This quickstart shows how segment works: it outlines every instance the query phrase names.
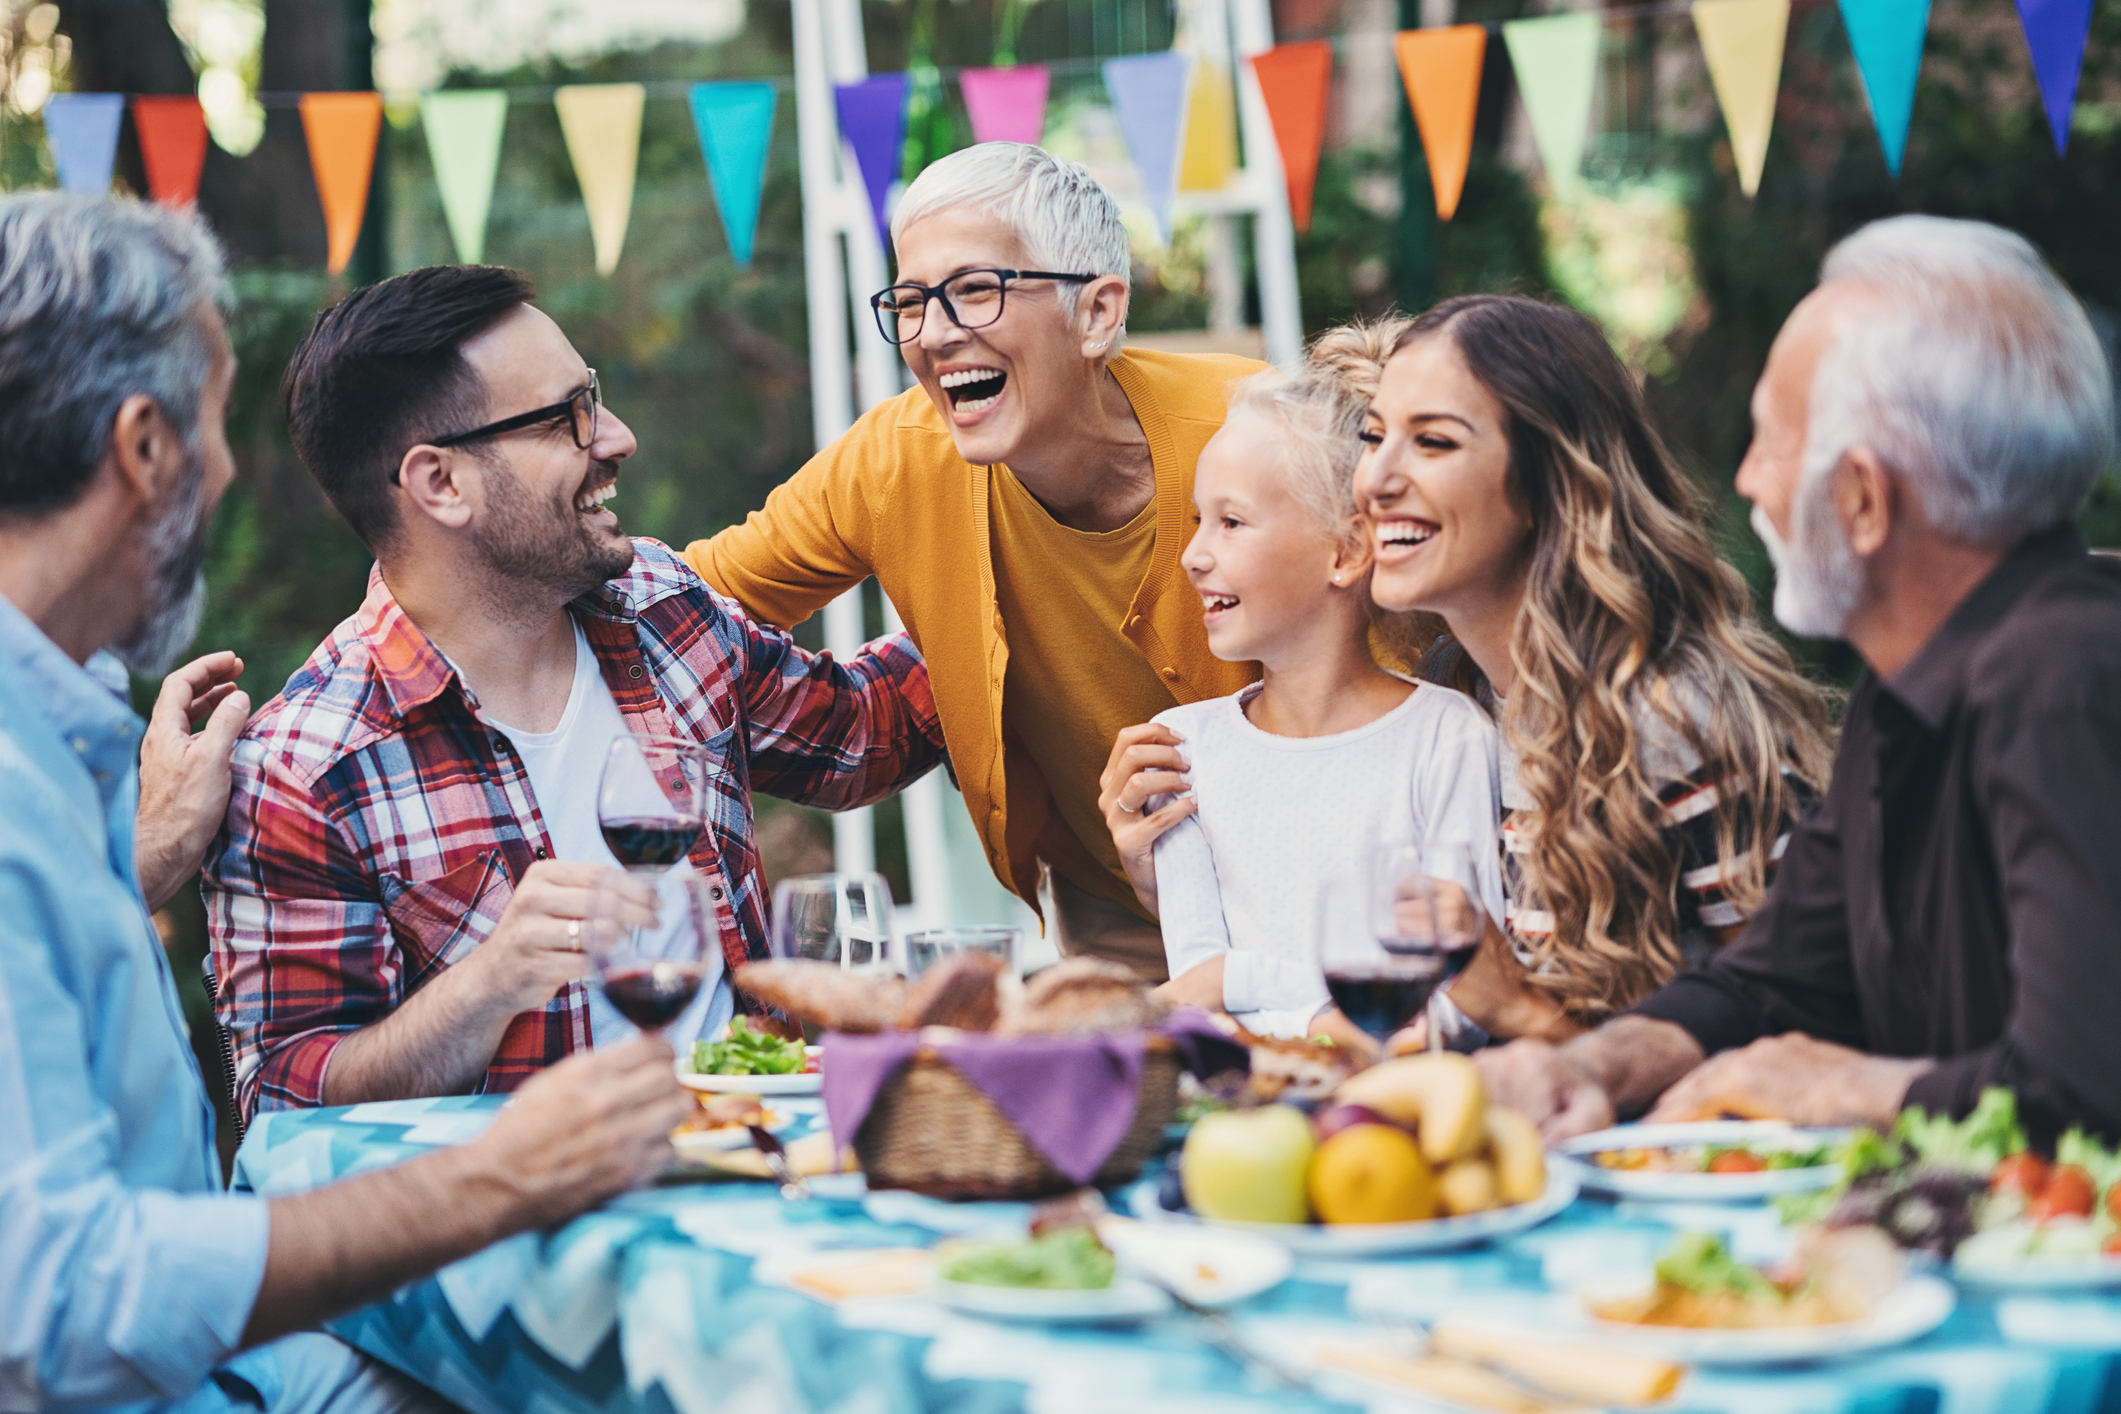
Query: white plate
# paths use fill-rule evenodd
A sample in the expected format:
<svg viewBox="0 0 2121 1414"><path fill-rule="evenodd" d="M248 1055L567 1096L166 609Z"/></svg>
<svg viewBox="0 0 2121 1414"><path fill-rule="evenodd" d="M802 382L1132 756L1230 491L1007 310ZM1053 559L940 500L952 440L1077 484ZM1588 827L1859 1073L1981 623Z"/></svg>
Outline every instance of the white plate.
<svg viewBox="0 0 2121 1414"><path fill-rule="evenodd" d="M726 1126L716 1129L701 1131L688 1131L672 1134L671 1143L682 1161L702 1153L723 1152L751 1147L752 1141L748 1126ZM780 1133L792 1123L792 1116L768 1108L766 1127L769 1133Z"/></svg>
<svg viewBox="0 0 2121 1414"><path fill-rule="evenodd" d="M677 1058L675 1065L676 1078L687 1088L700 1092L747 1094L763 1096L793 1096L820 1094L822 1078L818 1071L773 1075L742 1075L698 1074L689 1070L690 1052ZM814 1056L821 1048L811 1046L808 1051Z"/></svg>
<svg viewBox="0 0 2121 1414"><path fill-rule="evenodd" d="M1110 1217L1097 1223L1098 1237L1114 1252L1123 1273L1147 1274L1196 1305L1215 1308L1233 1305L1268 1290L1287 1278L1295 1262L1288 1248L1272 1239L1222 1228L1148 1223L1122 1217Z"/></svg>
<svg viewBox="0 0 2121 1414"><path fill-rule="evenodd" d="M1268 1224L1205 1220L1189 1213L1172 1213L1156 1205L1154 1187L1144 1184L1133 1190L1137 1215L1150 1222L1199 1225L1248 1233L1276 1240L1299 1258L1352 1258L1420 1253L1453 1249L1526 1231L1565 1209L1577 1197L1578 1183L1572 1168L1550 1164L1546 1191L1537 1200L1473 1215L1394 1224Z"/></svg>
<svg viewBox="0 0 2121 1414"><path fill-rule="evenodd" d="M1999 1291L2091 1291L2121 1286L2121 1256L2085 1258L2028 1256L2009 1261L1975 1262L1954 1261L1951 1274L1963 1284Z"/></svg>
<svg viewBox="0 0 2121 1414"><path fill-rule="evenodd" d="M1883 1300L1870 1319L1864 1322L1747 1330L1711 1330L1645 1326L1601 1320L1583 1310L1581 1323L1601 1340L1695 1364L1723 1366L1756 1366L1843 1358L1895 1346L1920 1338L1940 1326L1955 1308L1956 1294L1950 1283L1931 1275L1911 1274ZM1649 1277L1639 1277L1578 1293L1595 1299L1616 1297L1642 1289Z"/></svg>
<svg viewBox="0 0 2121 1414"><path fill-rule="evenodd" d="M1748 1202L1788 1193L1809 1191L1832 1186L1843 1174L1839 1164L1741 1174L1657 1173L1609 1169L1592 1162L1591 1155L1619 1149L1746 1143L1761 1147L1826 1147L1846 1141L1851 1131L1844 1129L1800 1129L1783 1123L1752 1121L1715 1121L1664 1125L1623 1125L1566 1141L1556 1149L1587 1191L1640 1201L1701 1202Z"/></svg>
<svg viewBox="0 0 2121 1414"><path fill-rule="evenodd" d="M1157 1316L1172 1308L1169 1296L1142 1280L1119 1274L1110 1287L1094 1290L1054 1290L989 1286L935 1279L928 1292L938 1302L956 1311L989 1319L1057 1324L1087 1324L1138 1321Z"/></svg>

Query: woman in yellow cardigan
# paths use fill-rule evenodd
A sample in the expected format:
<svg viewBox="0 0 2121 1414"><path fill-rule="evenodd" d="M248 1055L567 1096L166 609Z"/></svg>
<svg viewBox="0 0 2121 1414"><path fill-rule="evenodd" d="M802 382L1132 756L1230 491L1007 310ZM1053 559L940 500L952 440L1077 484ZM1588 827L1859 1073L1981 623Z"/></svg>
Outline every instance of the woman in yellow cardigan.
<svg viewBox="0 0 2121 1414"><path fill-rule="evenodd" d="M1116 203L1082 167L1026 145L989 142L935 162L908 187L891 221L900 281L873 300L879 331L898 345L919 386L876 407L782 486L745 523L687 547L686 557L707 581L763 620L791 626L873 573L926 657L958 784L998 879L1036 908L1043 872L1061 950L1120 960L1154 981L1164 977L1162 940L1125 877L1098 805L1099 777L1118 731L1174 705L1233 693L1257 675L1253 665L1222 663L1207 650L1200 602L1178 562L1189 537L1195 458L1224 420L1229 386L1260 368L1250 360L1124 350L1131 262Z"/></svg>

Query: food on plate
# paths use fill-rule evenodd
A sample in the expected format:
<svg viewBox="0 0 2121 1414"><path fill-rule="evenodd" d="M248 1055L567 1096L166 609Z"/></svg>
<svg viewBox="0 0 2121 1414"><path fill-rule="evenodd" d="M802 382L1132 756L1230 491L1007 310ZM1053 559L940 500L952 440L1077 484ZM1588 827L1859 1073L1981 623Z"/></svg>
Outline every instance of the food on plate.
<svg viewBox="0 0 2121 1414"><path fill-rule="evenodd" d="M787 1278L796 1288L831 1303L857 1298L919 1294L934 1269L934 1254L922 1248L881 1249L849 1258L832 1260L793 1272Z"/></svg>
<svg viewBox="0 0 2121 1414"><path fill-rule="evenodd" d="M730 1021L726 1037L718 1041L695 1041L689 1059L689 1068L695 1075L782 1075L797 1074L814 1068L806 1046L799 1040L789 1040L751 1027L745 1018L739 1016Z"/></svg>
<svg viewBox="0 0 2121 1414"><path fill-rule="evenodd" d="M1289 1105L1269 1105L1251 1109L1225 1111L1204 1116L1189 1133L1182 1154L1183 1189L1189 1206L1201 1216L1229 1221L1299 1224L1308 1218L1307 1177L1316 1146L1309 1118Z"/></svg>
<svg viewBox="0 0 2121 1414"><path fill-rule="evenodd" d="M763 1105L757 1097L743 1094L726 1094L710 1095L694 1092L694 1111L673 1133L698 1133L731 1128L772 1124L778 1117Z"/></svg>
<svg viewBox="0 0 2121 1414"><path fill-rule="evenodd" d="M1075 1225L1020 1241L952 1241L937 1248L937 1273L943 1280L973 1285L1054 1290L1099 1290L1111 1287L1116 1269L1115 1258L1090 1227Z"/></svg>
<svg viewBox="0 0 2121 1414"><path fill-rule="evenodd" d="M1485 1092L1477 1069L1469 1058L1444 1051L1388 1060L1354 1075L1334 1093L1336 1102L1366 1106L1401 1126L1417 1132L1424 1157L1434 1166L1480 1153L1488 1144Z"/></svg>
<svg viewBox="0 0 2121 1414"><path fill-rule="evenodd" d="M1435 1216L1439 1204L1436 1177L1411 1136L1390 1124L1367 1122L1339 1127L1320 1143L1308 1167L1307 1190L1311 1211L1324 1223L1394 1223L1425 1220Z"/></svg>
<svg viewBox="0 0 2121 1414"><path fill-rule="evenodd" d="M1144 1028L1167 1017L1170 1007L1152 996L1147 986L1127 968L1098 959L1077 956L1041 970L1025 983L1019 1000L1004 1009L994 1030L999 1034L1031 1035L1082 1034Z"/></svg>
<svg viewBox="0 0 2121 1414"><path fill-rule="evenodd" d="M1356 1064L1346 1051L1325 1037L1302 1039L1258 1036L1231 1022L1232 1037L1247 1047L1250 1060L1249 1094L1261 1103L1277 1100L1319 1100L1333 1093L1351 1074Z"/></svg>
<svg viewBox="0 0 2121 1414"><path fill-rule="evenodd" d="M1345 1129L1361 1125L1391 1125L1392 1121L1376 1111L1361 1105L1332 1102L1313 1113L1313 1126L1318 1139L1323 1142Z"/></svg>
<svg viewBox="0 0 2121 1414"><path fill-rule="evenodd" d="M745 963L732 976L735 986L792 1019L828 1030L849 1033L871 1033L894 1028L905 1001L906 987L899 978L850 971L834 963L803 959L777 959Z"/></svg>
<svg viewBox="0 0 2121 1414"><path fill-rule="evenodd" d="M1480 1158L1457 1159L1445 1166L1438 1178L1437 1191L1442 1208L1449 1216L1467 1216L1502 1206L1494 1166Z"/></svg>
<svg viewBox="0 0 2121 1414"><path fill-rule="evenodd" d="M1684 1232L1656 1264L1654 1285L1648 1292L1585 1302L1598 1319L1629 1324L1702 1329L1756 1329L1866 1322L1902 1279L1902 1257L1892 1239L1874 1227L1831 1229L1812 1227L1801 1232L1791 1261L1769 1270L1735 1260L1720 1234Z"/></svg>
<svg viewBox="0 0 2121 1414"><path fill-rule="evenodd" d="M1835 1162L1834 1146L1797 1141L1784 1143L1769 1138L1728 1143L1632 1147L1600 1151L1590 1158L1598 1166L1616 1171L1673 1174L1746 1174L1822 1167Z"/></svg>
<svg viewBox="0 0 2121 1414"><path fill-rule="evenodd" d="M961 953L941 958L909 989L896 1024L903 1030L935 1025L971 1031L992 1031L1001 1017L1001 979L1006 967L1004 960L991 954Z"/></svg>
<svg viewBox="0 0 2121 1414"><path fill-rule="evenodd" d="M1676 1391L1686 1372L1684 1366L1660 1356L1605 1348L1584 1340L1551 1340L1527 1331L1445 1320L1435 1326L1425 1348L1417 1352L1404 1341L1357 1345L1332 1342L1316 1348L1319 1363L1474 1408L1521 1414L1556 1414L1563 1410L1632 1408L1664 1401Z"/></svg>
<svg viewBox="0 0 2121 1414"><path fill-rule="evenodd" d="M1545 1188L1545 1146L1537 1127L1520 1112L1490 1105L1485 1116L1489 1147L1495 1169L1498 1195L1501 1205L1511 1205L1532 1201L1541 1196Z"/></svg>

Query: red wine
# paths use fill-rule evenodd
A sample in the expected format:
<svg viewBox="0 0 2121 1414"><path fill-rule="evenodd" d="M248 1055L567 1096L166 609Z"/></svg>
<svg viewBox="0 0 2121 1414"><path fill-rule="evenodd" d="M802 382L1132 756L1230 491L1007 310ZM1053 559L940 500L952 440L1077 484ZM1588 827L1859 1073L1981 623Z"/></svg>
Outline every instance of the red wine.
<svg viewBox="0 0 2121 1414"><path fill-rule="evenodd" d="M601 982L607 998L621 1015L644 1031L656 1030L674 1021L697 996L702 982L701 968L696 964L662 961L627 968L604 975Z"/></svg>
<svg viewBox="0 0 2121 1414"><path fill-rule="evenodd" d="M599 821L602 835L613 855L628 868L650 867L663 868L677 863L685 858L701 831L702 823L682 817L633 817Z"/></svg>
<svg viewBox="0 0 2121 1414"><path fill-rule="evenodd" d="M1478 949L1472 945L1446 950L1396 952L1370 963L1328 970L1325 975L1326 986L1336 1006L1352 1023L1381 1041L1419 1015L1437 988L1466 969Z"/></svg>

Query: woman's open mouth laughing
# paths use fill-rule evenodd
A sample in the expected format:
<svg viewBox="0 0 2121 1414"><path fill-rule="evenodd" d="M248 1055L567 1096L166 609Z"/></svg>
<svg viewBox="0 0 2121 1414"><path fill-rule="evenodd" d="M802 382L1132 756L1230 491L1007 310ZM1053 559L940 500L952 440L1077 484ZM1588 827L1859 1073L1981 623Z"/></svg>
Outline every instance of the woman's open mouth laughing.
<svg viewBox="0 0 2121 1414"><path fill-rule="evenodd" d="M1001 398L1009 376L1004 371L990 367L972 367L951 370L940 374L938 382L951 402L953 413L961 418L975 416L991 409Z"/></svg>

